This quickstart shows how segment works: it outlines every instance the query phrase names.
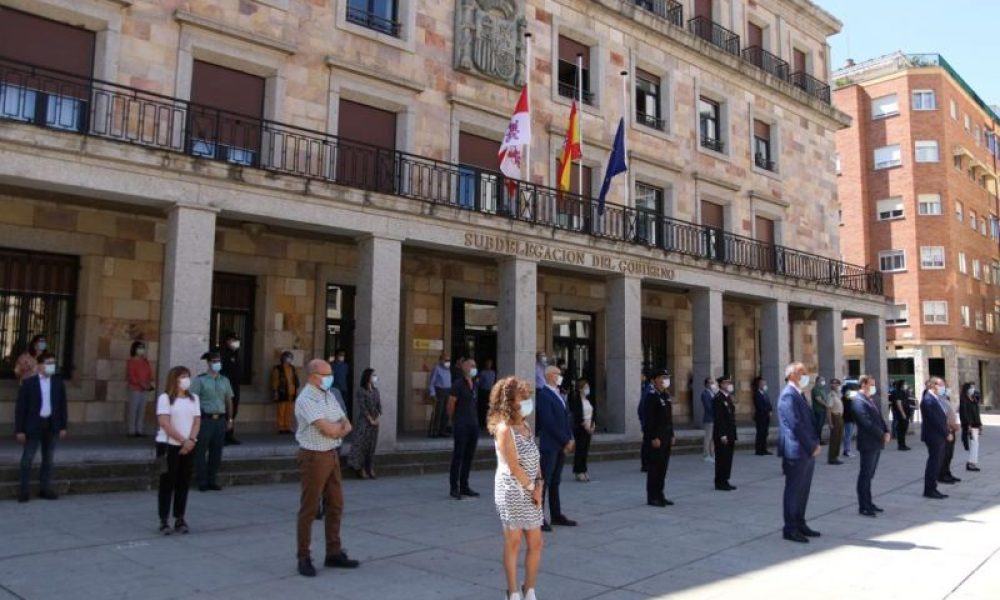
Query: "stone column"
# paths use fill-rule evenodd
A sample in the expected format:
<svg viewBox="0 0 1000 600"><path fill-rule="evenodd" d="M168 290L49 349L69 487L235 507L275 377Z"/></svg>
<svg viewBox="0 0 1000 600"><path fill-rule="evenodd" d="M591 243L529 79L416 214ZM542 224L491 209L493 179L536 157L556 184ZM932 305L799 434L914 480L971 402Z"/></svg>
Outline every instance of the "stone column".
<svg viewBox="0 0 1000 600"><path fill-rule="evenodd" d="M216 210L183 205L176 205L168 211L167 228L167 239L163 272L161 320L161 334L158 370L158 380L163 384L170 367L185 365L193 374L202 371L201 356L208 350L215 246Z"/></svg>
<svg viewBox="0 0 1000 600"><path fill-rule="evenodd" d="M842 312L837 309L822 308L816 311L817 343L819 374L825 377L828 381L836 377L842 380L844 377Z"/></svg>
<svg viewBox="0 0 1000 600"><path fill-rule="evenodd" d="M537 263L521 258L504 258L499 261L499 275L497 373L499 377L512 375L530 382L533 387L535 380L535 363L537 331L536 317L537 305Z"/></svg>
<svg viewBox="0 0 1000 600"><path fill-rule="evenodd" d="M768 301L761 308L761 374L767 382L769 395L775 408L781 391L785 386L784 376L786 367L794 357L790 357L790 329L788 303L781 301Z"/></svg>
<svg viewBox="0 0 1000 600"><path fill-rule="evenodd" d="M353 373L355 389L359 386L361 371L370 367L378 374L382 408L382 414L377 447L379 452L390 452L395 449L400 411L399 378L402 372L400 356L400 312L401 240L371 236L359 240L359 259L357 268L355 350Z"/></svg>
<svg viewBox="0 0 1000 600"><path fill-rule="evenodd" d="M864 373L872 375L876 378L884 415L887 408L887 391L889 387L887 367L886 344L886 330L885 319L880 316L868 316L863 319L864 351Z"/></svg>
<svg viewBox="0 0 1000 600"><path fill-rule="evenodd" d="M693 375L691 389L693 422L700 426L704 410L699 399L704 379L709 376L716 378L722 375L723 363L723 296L721 290L707 289L692 289L690 296L692 307L692 333Z"/></svg>
<svg viewBox="0 0 1000 600"><path fill-rule="evenodd" d="M607 382L607 401L604 413L606 421L611 431L625 433L626 439L637 440L641 438L641 430L637 416L637 412L641 383L642 356L641 335L642 306L641 299L641 278L617 276L610 279L607 284L608 302L606 313L607 351L606 364Z"/></svg>

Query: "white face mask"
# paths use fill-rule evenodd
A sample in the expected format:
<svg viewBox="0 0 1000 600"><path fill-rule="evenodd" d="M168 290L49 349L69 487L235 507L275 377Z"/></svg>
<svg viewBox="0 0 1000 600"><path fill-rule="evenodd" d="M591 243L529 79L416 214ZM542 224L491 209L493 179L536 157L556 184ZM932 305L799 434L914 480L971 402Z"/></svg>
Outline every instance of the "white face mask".
<svg viewBox="0 0 1000 600"><path fill-rule="evenodd" d="M559 375L556 379L555 386L557 387L562 385L564 379L562 375Z"/></svg>
<svg viewBox="0 0 1000 600"><path fill-rule="evenodd" d="M668 377L667 379L665 379L663 386L665 388L669 388L671 385L671 381Z"/></svg>
<svg viewBox="0 0 1000 600"><path fill-rule="evenodd" d="M538 357L538 362L543 364L547 362L547 356L543 355L542 355Z"/></svg>
<svg viewBox="0 0 1000 600"><path fill-rule="evenodd" d="M238 350L240 347L240 341L235 340L229 343L232 350Z"/></svg>
<svg viewBox="0 0 1000 600"><path fill-rule="evenodd" d="M719 388L718 384L714 383L712 383L709 387L709 388L713 393L717 393L719 389Z"/></svg>
<svg viewBox="0 0 1000 600"><path fill-rule="evenodd" d="M877 386L873 385L870 385L868 389L868 393L869 397L873 397L876 395L877 391Z"/></svg>
<svg viewBox="0 0 1000 600"><path fill-rule="evenodd" d="M810 380L810 376L806 374L802 375L799 381L798 386L801 388L807 387L809 384Z"/></svg>
<svg viewBox="0 0 1000 600"><path fill-rule="evenodd" d="M445 361L444 360L443 365L446 368L450 368L451 364L451 362L449 361Z"/></svg>
<svg viewBox="0 0 1000 600"><path fill-rule="evenodd" d="M471 378L475 378L478 374L478 369L476 368L471 368L469 372L469 377Z"/></svg>
<svg viewBox="0 0 1000 600"><path fill-rule="evenodd" d="M761 390L765 392L769 389L768 388L767 384L765 384L761 386Z"/></svg>
<svg viewBox="0 0 1000 600"><path fill-rule="evenodd" d="M526 418L531 415L534 409L534 402L533 398L528 398L521 401L520 406L520 413L523 418Z"/></svg>
<svg viewBox="0 0 1000 600"><path fill-rule="evenodd" d="M378 382L378 376L374 375L372 375L371 379L371 383L374 384Z"/></svg>
<svg viewBox="0 0 1000 600"><path fill-rule="evenodd" d="M178 386L180 390L187 391L191 385L191 381L190 377L182 377L178 379Z"/></svg>
<svg viewBox="0 0 1000 600"><path fill-rule="evenodd" d="M56 365L54 364L45 364L44 367L44 372L46 376L51 376L55 374L56 370Z"/></svg>
<svg viewBox="0 0 1000 600"><path fill-rule="evenodd" d="M734 391L734 385L732 384L727 384L725 387L725 391L730 394Z"/></svg>
<svg viewBox="0 0 1000 600"><path fill-rule="evenodd" d="M974 387L970 387L968 391L968 394L970 397L974 395L976 391L976 388Z"/></svg>
<svg viewBox="0 0 1000 600"><path fill-rule="evenodd" d="M589 386L585 386L582 392L585 397L589 396L590 394L590 388Z"/></svg>
<svg viewBox="0 0 1000 600"><path fill-rule="evenodd" d="M141 356L145 355L146 351L144 347L140 347L136 349L136 356Z"/></svg>

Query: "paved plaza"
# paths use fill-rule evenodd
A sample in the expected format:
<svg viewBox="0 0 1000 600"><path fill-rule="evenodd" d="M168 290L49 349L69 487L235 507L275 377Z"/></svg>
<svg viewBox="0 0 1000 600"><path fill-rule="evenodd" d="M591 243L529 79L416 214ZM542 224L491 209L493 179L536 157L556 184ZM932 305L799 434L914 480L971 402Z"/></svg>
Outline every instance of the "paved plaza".
<svg viewBox="0 0 1000 600"><path fill-rule="evenodd" d="M921 497L924 447L914 440L914 452L885 451L874 485L877 503L888 511L877 519L859 517L855 501L856 457L843 466L817 465L808 517L823 536L804 546L780 539L781 474L779 460L742 451L736 456L733 482L739 489L731 494L712 490L712 468L697 456L679 456L672 460L666 493L677 505L663 509L647 507L637 461L593 464L591 484L564 481L564 508L581 526L547 534L538 592L541 600L636 600L658 598L889 598L987 600L1000 598L1000 449L1000 418L992 416L983 440L982 473L965 472L961 447L956 451L955 472L964 482L941 488L952 497L936 502ZM294 516L298 498L297 485L234 487L219 493L192 492L188 513L192 534L164 538L157 535L154 492L67 496L54 503L35 499L25 506L9 500L0 504L0 598L322 598L328 600L503 599L499 528L491 497L492 471L474 472L472 484L484 497L459 502L448 499L447 475L385 478L370 482L351 480L346 483L347 508L342 534L349 554L364 561L359 571L319 569L319 576L310 580L295 574ZM321 527L316 523L313 554L322 562Z"/></svg>

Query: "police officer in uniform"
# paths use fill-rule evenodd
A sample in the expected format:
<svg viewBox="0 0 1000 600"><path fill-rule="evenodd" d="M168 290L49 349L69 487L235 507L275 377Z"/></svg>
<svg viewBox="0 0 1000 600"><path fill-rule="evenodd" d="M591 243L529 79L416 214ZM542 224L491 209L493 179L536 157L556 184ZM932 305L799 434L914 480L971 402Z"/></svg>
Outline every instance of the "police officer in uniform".
<svg viewBox="0 0 1000 600"><path fill-rule="evenodd" d="M672 448L676 440L673 427L672 406L672 399L667 390L670 385L670 374L664 369L652 371L653 387L645 395L645 410L643 422L643 443L648 448L647 465L647 504L651 506L664 507L674 504L664 496L664 486Z"/></svg>
<svg viewBox="0 0 1000 600"><path fill-rule="evenodd" d="M232 389L232 411L229 415L231 423L225 434L225 445L238 445L242 443L235 438L235 421L238 415L240 404L240 387L243 377L243 365L240 351L241 341L237 333L231 332L225 336L224 342L219 349L222 365L221 375L228 379Z"/></svg>
<svg viewBox="0 0 1000 600"><path fill-rule="evenodd" d="M731 475L735 445L737 438L735 407L732 397L734 390L733 382L729 376L718 377L719 390L713 399L713 407L714 423L713 436L716 453L715 474L715 489L721 491L731 491L737 488L729 483Z"/></svg>

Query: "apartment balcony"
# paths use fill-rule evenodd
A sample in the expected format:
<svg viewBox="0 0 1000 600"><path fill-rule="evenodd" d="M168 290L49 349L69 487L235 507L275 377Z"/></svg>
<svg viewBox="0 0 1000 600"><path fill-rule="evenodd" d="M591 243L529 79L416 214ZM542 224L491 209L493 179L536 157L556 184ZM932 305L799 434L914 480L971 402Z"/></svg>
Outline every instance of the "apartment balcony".
<svg viewBox="0 0 1000 600"><path fill-rule="evenodd" d="M674 0L635 0L635 5L668 21L678 27L683 27L683 7L681 3Z"/></svg>
<svg viewBox="0 0 1000 600"><path fill-rule="evenodd" d="M883 295L882 275L878 271L782 246L769 244L720 230L607 202L602 208L595 198L568 193L524 181L507 181L502 174L347 140L322 132L199 106L187 101L94 79L83 80L0 59L0 126L34 125L60 135L71 135L120 142L138 148L181 154L286 176L322 182L538 225L600 239L658 249L667 258L680 255L873 295Z"/></svg>
<svg viewBox="0 0 1000 600"><path fill-rule="evenodd" d="M385 18L384 16L366 10L362 10L349 5L347 9L346 17L349 22L395 37L400 38L401 24L394 20Z"/></svg>
<svg viewBox="0 0 1000 600"><path fill-rule="evenodd" d="M762 154L755 154L754 160L757 167L765 170L773 172L775 171L776 165L774 161L769 159L768 157Z"/></svg>
<svg viewBox="0 0 1000 600"><path fill-rule="evenodd" d="M648 127L661 131L664 131L666 127L666 119L659 118L655 115L652 115L641 112L637 112L635 116L636 118L636 122Z"/></svg>
<svg viewBox="0 0 1000 600"><path fill-rule="evenodd" d="M788 81L789 77L789 64L777 56L764 49L759 46L751 46L743 50L742 56L745 61L784 81Z"/></svg>
<svg viewBox="0 0 1000 600"><path fill-rule="evenodd" d="M688 20L688 28L691 33L728 53L736 56L740 56L740 40L739 35L714 22L707 18L703 17L696 17Z"/></svg>
<svg viewBox="0 0 1000 600"><path fill-rule="evenodd" d="M791 73L790 81L793 85L801 89L810 95L830 105L831 99L830 86L818 79L804 72Z"/></svg>

